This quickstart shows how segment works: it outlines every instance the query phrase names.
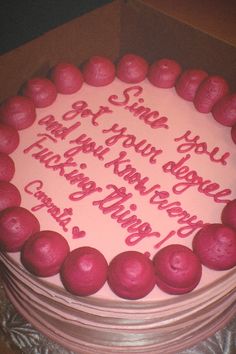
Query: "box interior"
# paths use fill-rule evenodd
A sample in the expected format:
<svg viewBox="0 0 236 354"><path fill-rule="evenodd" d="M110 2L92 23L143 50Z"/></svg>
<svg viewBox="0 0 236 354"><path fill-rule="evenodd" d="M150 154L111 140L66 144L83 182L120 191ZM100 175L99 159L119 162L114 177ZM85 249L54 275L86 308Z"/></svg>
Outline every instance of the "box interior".
<svg viewBox="0 0 236 354"><path fill-rule="evenodd" d="M157 59L166 57L175 59L180 63L183 68L200 68L205 70L212 75L222 75L229 83L232 90L236 90L235 74L236 70L236 40L226 42L226 36L216 36L216 32L212 33L214 28L217 27L218 19L214 18L215 26L212 31L208 30L204 21L194 21L194 4L190 1L192 8L192 12L183 16L183 0L179 10L174 11L170 6L170 1L163 5L161 1L154 0L140 1L131 0L124 4L121 19L121 54L131 51L144 56L151 62ZM229 28L231 28L232 23L229 23ZM185 1L185 8L187 2Z"/></svg>
<svg viewBox="0 0 236 354"><path fill-rule="evenodd" d="M24 82L31 77L38 75L47 75L48 71L54 64L64 61L72 62L77 65L81 65L86 59L93 55L104 55L115 61L124 54L130 52L144 56L150 62L163 57L172 58L178 61L183 68L200 68L205 70L210 74L222 75L229 83L232 91L236 90L236 81L234 75L236 71L236 44L217 37L203 28L183 19L182 11L175 12L168 10L168 6L160 5L162 1L140 0L116 0L110 3L68 22L17 48L5 54L0 57L0 72L2 84L0 88L0 101L18 92Z"/></svg>

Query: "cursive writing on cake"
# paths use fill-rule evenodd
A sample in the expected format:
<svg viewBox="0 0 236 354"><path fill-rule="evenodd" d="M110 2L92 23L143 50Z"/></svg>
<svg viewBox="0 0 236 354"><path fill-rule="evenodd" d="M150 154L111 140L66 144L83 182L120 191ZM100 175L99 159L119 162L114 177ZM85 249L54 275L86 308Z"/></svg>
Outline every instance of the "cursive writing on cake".
<svg viewBox="0 0 236 354"><path fill-rule="evenodd" d="M192 151L196 154L203 155L201 154L206 154L210 159L213 162L221 163L222 165L226 165L227 163L227 159L229 158L230 154L229 152L224 153L222 156L219 157L215 156L219 153L220 149L219 147L215 147L211 150L210 151L207 144L208 143L199 141L201 137L197 135L193 137L190 136L192 132L188 130L180 137L174 139L174 141L178 142L182 141L182 143L178 145L177 150L180 153L184 153Z"/></svg>

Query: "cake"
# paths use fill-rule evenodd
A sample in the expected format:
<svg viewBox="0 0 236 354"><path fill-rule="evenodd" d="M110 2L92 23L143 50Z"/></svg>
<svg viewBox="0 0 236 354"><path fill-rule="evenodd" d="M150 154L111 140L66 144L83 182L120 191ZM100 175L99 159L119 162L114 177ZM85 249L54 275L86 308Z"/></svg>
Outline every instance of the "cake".
<svg viewBox="0 0 236 354"><path fill-rule="evenodd" d="M0 178L0 235L2 274L6 294L19 312L40 331L65 347L78 353L174 353L195 344L215 332L235 316L236 252L236 189L234 172L236 168L235 129L235 98L222 76L210 76L202 70L189 69L184 72L175 60L163 59L150 65L141 57L130 54L122 57L116 67L110 60L102 57L92 57L81 70L72 64L60 63L54 67L47 78L32 78L23 86L22 95L11 97L2 104L0 111Z"/></svg>

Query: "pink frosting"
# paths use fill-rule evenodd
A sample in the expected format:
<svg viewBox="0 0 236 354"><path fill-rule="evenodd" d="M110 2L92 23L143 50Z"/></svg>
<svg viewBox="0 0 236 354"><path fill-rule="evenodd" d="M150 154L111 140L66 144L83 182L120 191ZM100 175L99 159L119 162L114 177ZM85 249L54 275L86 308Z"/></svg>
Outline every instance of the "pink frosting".
<svg viewBox="0 0 236 354"><path fill-rule="evenodd" d="M202 228L196 235L193 240L193 250L200 259L202 264L212 269L219 270L224 270L232 268L236 265L236 231L229 227L221 224L209 224Z"/></svg>
<svg viewBox="0 0 236 354"><path fill-rule="evenodd" d="M53 67L51 74L51 78L56 87L56 88L59 93L66 94L71 94L77 92L81 87L83 83L83 77L81 72L78 67L70 63L60 63Z"/></svg>
<svg viewBox="0 0 236 354"><path fill-rule="evenodd" d="M171 294L183 294L192 291L198 284L201 278L202 273L202 269L200 261L192 251L192 250L187 247L183 245L176 244L172 244L163 248L155 255L154 259L154 263L156 278L156 282L159 287L164 291Z"/></svg>
<svg viewBox="0 0 236 354"><path fill-rule="evenodd" d="M138 83L144 80L146 77L148 70L148 65L147 61L143 58L137 55L131 54L127 54L122 57L118 63L117 68L117 77L122 81L128 83Z"/></svg>
<svg viewBox="0 0 236 354"><path fill-rule="evenodd" d="M203 81L199 87L199 88L194 99L194 103L195 107L199 112L203 113L207 113L211 112L212 109L215 104L224 96L228 93L229 89L227 82L222 77L218 76L210 76Z"/></svg>
<svg viewBox="0 0 236 354"><path fill-rule="evenodd" d="M97 56L93 56L86 62L84 66L82 71L85 82L90 85L98 87L107 85L113 81L115 77L115 67L111 60L105 57Z"/></svg>
<svg viewBox="0 0 236 354"><path fill-rule="evenodd" d="M213 117L220 123L223 125L232 127L232 126L236 124L236 93L234 94L228 95L221 98L214 106L212 110Z"/></svg>
<svg viewBox="0 0 236 354"><path fill-rule="evenodd" d="M55 100L57 96L57 91L55 86L51 81L46 78L42 77L36 77L31 79L27 82L23 92L25 96L31 98L37 108L47 107L51 105Z"/></svg>
<svg viewBox="0 0 236 354"><path fill-rule="evenodd" d="M144 254L134 251L127 251L117 255L109 264L108 275L108 283L111 289L119 296L123 298L130 299L138 299L143 297L147 295L153 288L155 284L155 278L154 269L151 261Z"/></svg>
<svg viewBox="0 0 236 354"><path fill-rule="evenodd" d="M10 156L4 153L0 152L0 180L5 181L9 181L13 178L15 171L15 166L14 162Z"/></svg>
<svg viewBox="0 0 236 354"><path fill-rule="evenodd" d="M58 273L65 259L69 252L69 246L65 238L60 234L56 232L47 230L37 232L29 237L21 251L21 259L23 264L27 270L40 277L48 277L54 275Z"/></svg>
<svg viewBox="0 0 236 354"><path fill-rule="evenodd" d="M180 97L184 99L189 101L193 101L195 97L198 88L201 83L208 75L205 71L201 70L198 70L190 69L183 72L178 79L176 83L176 91Z"/></svg>
<svg viewBox="0 0 236 354"><path fill-rule="evenodd" d="M231 135L232 139L236 145L236 125L235 123L231 130Z"/></svg>
<svg viewBox="0 0 236 354"><path fill-rule="evenodd" d="M6 124L13 126L15 129L19 130L27 128L33 124L35 120L36 116L36 112L34 103L30 98L21 96L14 96L7 99L1 107L0 115L1 117L1 121Z"/></svg>
<svg viewBox="0 0 236 354"><path fill-rule="evenodd" d="M221 216L223 224L227 225L235 229L236 231L236 199L234 199L227 204L222 211L222 215Z"/></svg>
<svg viewBox="0 0 236 354"><path fill-rule="evenodd" d="M19 143L19 136L18 131L14 128L8 125L1 123L0 124L0 152L7 153L5 154L10 154L18 147Z"/></svg>
<svg viewBox="0 0 236 354"><path fill-rule="evenodd" d="M102 253L96 249L91 247L82 247L74 250L68 255L62 267L61 272L61 278L64 285L67 290L72 293L81 296L87 296L95 293L102 288L106 281L107 277L107 273L108 265L106 260Z"/></svg>
<svg viewBox="0 0 236 354"><path fill-rule="evenodd" d="M14 185L9 182L5 181L0 181L0 197L1 195L0 202L0 211L13 206L19 206L21 202L21 196L19 191Z"/></svg>
<svg viewBox="0 0 236 354"><path fill-rule="evenodd" d="M149 294L155 285L154 266L147 256L169 243L190 245L193 234L207 222L217 222L223 204L228 202L235 193L235 186L231 171L235 171L235 154L232 142L228 143L228 129L217 125L209 116L202 124L195 124L194 118L201 116L189 103L179 99L174 89L164 90L154 87L146 79L139 85L127 85L114 78L114 65L107 58L93 57L84 67L85 82L78 95L60 95L56 101L50 95L50 86L55 93L55 86L46 79L37 78L30 80L40 85L31 85L38 104L46 107L50 101L54 103L50 108L37 109L37 123L21 133L20 147L13 153L17 171L12 181L20 190L23 197L23 205L34 213L39 214L44 230L59 231L59 240L54 243L54 231L43 231L27 240L22 253L22 261L28 270L39 276L48 276L58 273L68 250L68 244L58 247L65 239L60 235L62 231L72 250L81 245L99 248L109 262L113 258L109 268L109 285L116 295L130 299L139 299ZM175 62L166 59L153 66L157 86L164 87L174 85L182 68ZM197 275L193 280L190 273L178 273L187 277L180 287L176 278L170 284L159 277L158 284L162 290L178 294L191 291L199 281ZM86 295L96 292L103 282L96 282L92 270L93 290L88 277L88 287L84 289L85 271L81 277L83 281L82 288L73 290L75 285L73 272L70 267L64 285L73 292ZM128 73L143 74L136 56L134 60L136 71ZM183 251L183 266L188 263L185 259L193 257ZM52 283L62 286L60 280L51 279ZM107 296L107 291L101 290L99 297ZM26 174L21 165L31 167ZM92 87L108 85L101 90ZM14 140L14 134L9 134L9 141ZM7 196L14 199L14 191ZM206 206L207 212L202 210L202 205ZM96 214L96 223L91 221ZM44 255L45 247L50 251ZM55 191L55 183L59 192Z"/></svg>
<svg viewBox="0 0 236 354"><path fill-rule="evenodd" d="M20 251L26 240L34 233L39 231L40 227L39 223L37 219L31 212L24 208L20 207L10 207L12 208L4 209L0 214L0 248L5 251L10 252L15 252Z"/></svg>
<svg viewBox="0 0 236 354"><path fill-rule="evenodd" d="M174 86L181 72L181 68L179 64L174 60L168 59L162 59L153 63L150 67L148 74L148 78L151 83L155 86L162 88L170 88Z"/></svg>

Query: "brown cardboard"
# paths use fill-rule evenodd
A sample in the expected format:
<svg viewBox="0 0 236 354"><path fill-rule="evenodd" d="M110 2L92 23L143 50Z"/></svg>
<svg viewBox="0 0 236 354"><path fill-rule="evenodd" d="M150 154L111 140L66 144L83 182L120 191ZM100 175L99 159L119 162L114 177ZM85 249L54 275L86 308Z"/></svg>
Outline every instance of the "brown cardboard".
<svg viewBox="0 0 236 354"><path fill-rule="evenodd" d="M9 96L17 93L22 84L29 78L36 75L46 75L50 69L54 64L65 60L73 63L79 65L88 58L93 55L105 55L113 60L118 56L120 45L119 35L120 27L120 1L114 1L114 2L82 16L46 33L38 38L1 56L0 57L0 79L1 83L0 90L0 102Z"/></svg>
<svg viewBox="0 0 236 354"><path fill-rule="evenodd" d="M156 59L166 57L175 59L181 64L183 68L200 68L205 70L210 74L221 74L230 84L232 90L236 90L236 82L235 78L236 68L236 45L227 43L220 38L215 37L210 33L204 32L201 27L196 28L191 25L191 16L188 19L189 24L181 21L178 17L176 12L172 11L171 13L167 11L163 12L164 4L160 5L161 1L153 0L139 1L129 0L123 7L121 21L122 19L121 54L131 51L143 55L151 62ZM185 1L186 6L188 1ZM201 25L199 21L198 26Z"/></svg>
<svg viewBox="0 0 236 354"><path fill-rule="evenodd" d="M218 39L231 45L236 46L236 27L235 23L236 17L236 4L235 0L229 0L225 1L219 0L180 0L176 1L170 0L145 0L146 4L169 16L174 18L196 29L209 34L212 37L218 38Z"/></svg>
<svg viewBox="0 0 236 354"><path fill-rule="evenodd" d="M0 101L11 95L16 94L23 83L29 78L36 75L46 75L49 69L56 63L63 60L70 61L78 65L91 56L98 54L107 56L113 60L128 52L132 52L142 55L151 62L158 58L167 57L176 59L184 68L190 67L201 68L212 74L220 74L226 78L230 84L232 90L236 90L235 74L236 70L236 44L229 40L225 41L225 35L215 35L220 33L219 29L212 31L217 25L217 18L213 21L216 25L206 30L206 21L200 20L196 21L194 14L194 6L198 9L198 18L201 8L204 13L204 3L209 5L210 0L200 1L203 6L195 5L193 1L185 0L178 2L181 6L173 6L173 2L156 0L116 0L111 3L65 24L22 46L5 54L0 57L0 75L1 79L0 96ZM233 25L229 22L229 28Z"/></svg>

